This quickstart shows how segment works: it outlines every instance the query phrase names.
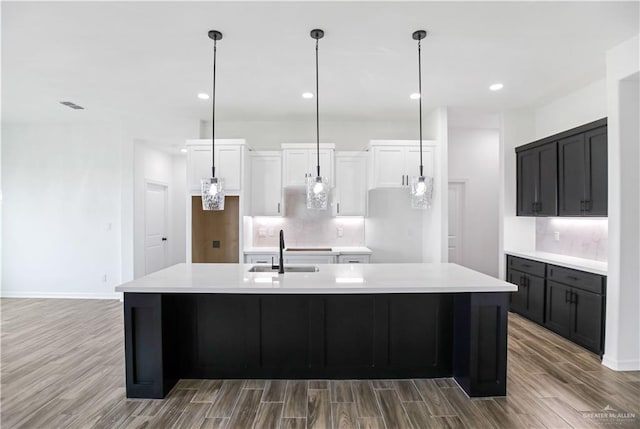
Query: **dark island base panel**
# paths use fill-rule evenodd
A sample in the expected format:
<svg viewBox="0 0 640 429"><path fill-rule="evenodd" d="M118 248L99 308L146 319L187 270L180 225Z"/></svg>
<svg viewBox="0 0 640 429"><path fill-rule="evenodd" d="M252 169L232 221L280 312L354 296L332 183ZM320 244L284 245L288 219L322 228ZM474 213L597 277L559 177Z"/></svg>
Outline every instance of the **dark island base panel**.
<svg viewBox="0 0 640 429"><path fill-rule="evenodd" d="M385 379L454 377L469 396L504 396L506 391L507 329L508 293L496 293L307 295L197 294L124 293L126 375L127 398L163 398L180 378L203 379L255 378L260 379Z"/></svg>

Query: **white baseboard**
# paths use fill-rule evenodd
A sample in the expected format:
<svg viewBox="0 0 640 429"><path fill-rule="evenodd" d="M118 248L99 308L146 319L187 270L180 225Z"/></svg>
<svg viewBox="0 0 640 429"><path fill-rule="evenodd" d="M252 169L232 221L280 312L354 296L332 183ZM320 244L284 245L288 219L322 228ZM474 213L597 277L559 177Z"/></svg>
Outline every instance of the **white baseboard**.
<svg viewBox="0 0 640 429"><path fill-rule="evenodd" d="M603 357L602 364L607 367L615 371L636 371L640 370L640 359L622 360L615 360L610 358L605 355Z"/></svg>
<svg viewBox="0 0 640 429"><path fill-rule="evenodd" d="M76 293L54 292L19 291L10 291L2 290L0 293L0 297L5 298L41 298L74 299L115 299L122 300L122 293L117 292L109 293Z"/></svg>

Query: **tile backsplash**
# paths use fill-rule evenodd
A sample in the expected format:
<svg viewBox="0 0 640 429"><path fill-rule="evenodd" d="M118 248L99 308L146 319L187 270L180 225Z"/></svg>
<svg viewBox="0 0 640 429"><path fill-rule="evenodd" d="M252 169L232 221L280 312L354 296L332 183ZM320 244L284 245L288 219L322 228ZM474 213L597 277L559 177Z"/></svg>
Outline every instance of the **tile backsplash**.
<svg viewBox="0 0 640 429"><path fill-rule="evenodd" d="M540 251L600 261L607 262L608 231L608 220L600 218L596 219L584 218L536 218L536 251Z"/></svg>
<svg viewBox="0 0 640 429"><path fill-rule="evenodd" d="M330 207L326 211L310 210L306 208L304 191L300 189L288 189L285 193L285 215L281 217L252 217L252 247L277 247L279 243L279 233L280 229L284 230L285 241L286 247L326 247L349 246L365 246L364 217L332 217Z"/></svg>

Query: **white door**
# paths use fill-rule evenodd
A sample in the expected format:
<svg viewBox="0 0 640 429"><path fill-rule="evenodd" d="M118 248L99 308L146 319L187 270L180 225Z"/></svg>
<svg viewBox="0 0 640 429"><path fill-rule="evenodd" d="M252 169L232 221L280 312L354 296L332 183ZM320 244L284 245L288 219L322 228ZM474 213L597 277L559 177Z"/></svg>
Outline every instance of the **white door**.
<svg viewBox="0 0 640 429"><path fill-rule="evenodd" d="M216 177L223 178L226 192L237 192L241 190L242 152L242 148L237 145L216 145L216 158L215 162L216 166Z"/></svg>
<svg viewBox="0 0 640 429"><path fill-rule="evenodd" d="M367 186L366 181L366 156L358 155L352 155L346 156L336 155L336 182L335 184L337 193L336 210L336 215L365 215L366 207Z"/></svg>
<svg viewBox="0 0 640 429"><path fill-rule="evenodd" d="M281 180L281 157L279 154L269 155L256 155L254 154L251 161L251 211L254 216L266 216L281 215L282 211L281 200L282 187Z"/></svg>
<svg viewBox="0 0 640 429"><path fill-rule="evenodd" d="M211 146L193 146L189 148L188 158L189 174L189 181L192 192L200 194L201 190L201 180L204 178L210 178L212 173L211 168L212 165Z"/></svg>
<svg viewBox="0 0 640 429"><path fill-rule="evenodd" d="M464 213L465 183L462 181L450 181L448 187L449 198L448 205L448 261L453 263L464 264L463 251Z"/></svg>
<svg viewBox="0 0 640 429"><path fill-rule="evenodd" d="M373 176L373 188L390 187L401 187L404 185L406 172L405 169L405 147L380 147L374 148Z"/></svg>
<svg viewBox="0 0 640 429"><path fill-rule="evenodd" d="M283 176L284 186L302 186L306 185L306 175L312 173L311 168L309 164L310 152L308 149L287 149L283 151Z"/></svg>
<svg viewBox="0 0 640 429"><path fill-rule="evenodd" d="M168 252L167 237L166 231L168 226L167 217L167 187L162 185L147 183L145 191L145 275L167 267Z"/></svg>

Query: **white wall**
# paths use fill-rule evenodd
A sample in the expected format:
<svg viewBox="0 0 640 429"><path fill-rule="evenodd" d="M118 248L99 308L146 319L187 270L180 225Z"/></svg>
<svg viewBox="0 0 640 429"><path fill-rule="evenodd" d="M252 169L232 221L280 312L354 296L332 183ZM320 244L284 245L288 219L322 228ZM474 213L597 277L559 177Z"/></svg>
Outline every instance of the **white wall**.
<svg viewBox="0 0 640 429"><path fill-rule="evenodd" d="M320 142L330 142L336 144L336 150L365 150L371 139L406 140L415 140L419 139L417 115L416 111L416 117L405 121L326 121L320 120ZM316 125L314 121L254 121L242 122L216 121L216 138L239 138L246 139L247 145L256 150L280 150L280 143L294 143L315 142ZM434 140L438 138L435 120L437 116L434 112L424 114L424 122L423 139L428 140ZM211 138L211 128L210 122L201 122L200 138Z"/></svg>
<svg viewBox="0 0 640 429"><path fill-rule="evenodd" d="M81 123L2 124L3 149L2 168L3 201L2 236L2 296L42 296L61 297L114 298L118 296L112 289L127 276L128 268L123 263L123 254L130 239L122 225L122 217L127 208L123 201L125 149L129 143L120 124L112 123L87 122Z"/></svg>
<svg viewBox="0 0 640 429"><path fill-rule="evenodd" d="M173 191L171 199L171 208L172 218L170 238L171 238L170 249L170 264L176 264L186 261L186 204L187 186L186 182L187 178L186 169L186 155L174 155L172 158L172 183Z"/></svg>
<svg viewBox="0 0 640 429"><path fill-rule="evenodd" d="M499 188L500 173L499 166L499 130L470 128L449 127L448 138L448 152L449 180L460 179L465 180L465 214L463 228L463 240L461 251L463 265L492 276L498 276L498 250Z"/></svg>
<svg viewBox="0 0 640 429"><path fill-rule="evenodd" d="M607 116L607 107L606 100L607 94L606 83L606 79L602 78L566 95L556 99L535 109L535 136L534 140L542 138L603 118Z"/></svg>
<svg viewBox="0 0 640 429"><path fill-rule="evenodd" d="M608 206L609 229L605 345L604 365L617 370L640 370L640 318L638 310L640 306L640 226L638 222L640 215L640 175L638 168L640 157L640 134L638 119L640 112L639 86L640 68L640 37L636 36L611 50L607 54L608 160L608 181L609 185Z"/></svg>

